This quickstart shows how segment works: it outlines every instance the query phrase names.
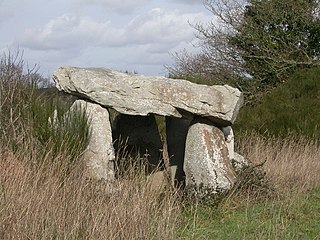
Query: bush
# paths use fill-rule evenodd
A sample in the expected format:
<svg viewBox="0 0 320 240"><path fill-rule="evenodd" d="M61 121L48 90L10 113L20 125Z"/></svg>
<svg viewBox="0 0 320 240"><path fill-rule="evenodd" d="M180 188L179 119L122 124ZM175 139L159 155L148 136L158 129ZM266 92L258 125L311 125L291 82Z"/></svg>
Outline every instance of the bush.
<svg viewBox="0 0 320 240"><path fill-rule="evenodd" d="M295 72L287 82L268 93L258 104L251 106L246 106L241 109L235 125L235 130L242 132L255 130L261 134L268 135L272 135L280 137L284 137L290 135L302 135L314 139L320 139L320 111L320 83L319 78L320 72L320 68L310 68Z"/></svg>
<svg viewBox="0 0 320 240"><path fill-rule="evenodd" d="M90 135L88 123L88 119L85 113L85 109L79 109L75 111L68 111L70 104L60 101L57 97L49 98L40 93L39 88L45 86L46 81L34 70L24 69L24 64L21 53L17 52L16 55L10 53L1 57L0 64L0 143L6 144L7 148L14 152L23 147L27 148L31 145L38 146L38 153L46 154L49 152L55 156L65 151L73 160L83 152L88 142Z"/></svg>

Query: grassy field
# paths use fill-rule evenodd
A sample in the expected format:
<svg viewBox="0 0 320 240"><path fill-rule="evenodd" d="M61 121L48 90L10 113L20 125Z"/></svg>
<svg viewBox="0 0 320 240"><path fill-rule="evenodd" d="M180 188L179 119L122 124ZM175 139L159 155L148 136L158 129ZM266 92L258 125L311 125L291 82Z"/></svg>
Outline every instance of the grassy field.
<svg viewBox="0 0 320 240"><path fill-rule="evenodd" d="M237 143L236 150L250 161L250 166L239 173L237 182L233 190L220 202L206 202L198 203L184 198L181 190L172 189L168 184L162 188L152 189L152 178L143 174L134 167L125 171L111 189L109 183L89 180L83 173L81 156L89 135L88 122L81 111L67 116L67 125L64 117L68 107L53 99L45 99L37 94L38 82L41 78L35 73L23 71L23 63L17 58L7 57L0 59L0 239L148 239L320 239L320 144L318 139L295 135L276 138L247 130L247 134L236 136ZM58 122L53 125L54 108L58 109L57 117Z"/></svg>
<svg viewBox="0 0 320 240"><path fill-rule="evenodd" d="M184 228L180 228L179 235L181 239L320 239L320 233L320 190L320 151L319 142L314 142L301 139L288 138L283 140L267 139L251 135L240 141L238 148L254 164L265 162L261 170L265 171L265 177L272 185L267 193L261 186L253 186L236 192L228 197L217 207L202 205L189 205L182 212L187 221Z"/></svg>
<svg viewBox="0 0 320 240"><path fill-rule="evenodd" d="M30 149L9 153L2 144L0 159L1 195L0 212L0 239L318 239L320 235L319 223L320 219L320 154L319 143L303 140L287 139L283 142L262 138L252 135L241 141L238 147L253 164L266 162L259 170L265 171L265 177L270 185L267 190L262 186L256 186L252 183L246 185L250 179L243 180L236 190L229 195L219 205L198 204L181 201L179 194L169 188L156 190L150 189L149 178L143 175L130 172L115 185L117 192L105 194L105 184L88 181L81 173L80 164L70 167L59 164L67 161L68 155L61 155L54 158L48 153L41 165L32 163L40 162L35 158L39 155ZM72 168L71 172L65 175L64 170Z"/></svg>

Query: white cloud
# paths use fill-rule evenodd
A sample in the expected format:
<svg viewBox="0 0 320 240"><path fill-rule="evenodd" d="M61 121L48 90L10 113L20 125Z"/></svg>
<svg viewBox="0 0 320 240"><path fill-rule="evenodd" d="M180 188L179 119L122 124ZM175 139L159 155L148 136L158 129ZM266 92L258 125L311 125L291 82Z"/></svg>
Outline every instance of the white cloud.
<svg viewBox="0 0 320 240"><path fill-rule="evenodd" d="M64 15L50 21L43 27L39 29L27 29L20 40L21 46L37 50L61 50L92 47L119 47L129 45L139 45L152 44L163 51L168 50L173 47L181 41L185 41L190 40L194 37L193 30L188 24L188 20L194 20L207 19L206 16L200 13L186 14L182 14L176 11L168 11L158 8L138 16L133 19L125 26L118 28L114 27L110 21L104 22L98 22L88 17L81 17Z"/></svg>
<svg viewBox="0 0 320 240"><path fill-rule="evenodd" d="M177 2L183 4L203 4L204 1L202 0L167 0L170 1Z"/></svg>
<svg viewBox="0 0 320 240"><path fill-rule="evenodd" d="M177 10L169 10L162 8L155 8L130 18L129 17L133 15L107 19L102 14L98 17L89 13L97 7L93 7L85 16L76 11L72 13L61 15L50 20L37 27L30 27L25 30L16 37L15 44L26 50L32 62L40 63L40 66L51 71L62 65L87 66L100 66L111 67L121 70L138 70L138 72L146 74L163 74L163 65L171 63L170 52L177 51L185 46L190 46L190 42L194 39L194 29L189 25L188 21L193 22L208 22L211 18L202 11L185 13ZM101 3L102 5L103 1L94 0L95 4ZM109 2L117 3L114 1L104 1ZM88 1L86 0L76 0L79 1ZM142 2L145 0L141 0L137 2Z"/></svg>
<svg viewBox="0 0 320 240"><path fill-rule="evenodd" d="M112 28L110 26L110 22L100 23L96 22L91 19L87 17L79 17L67 15L63 15L48 22L44 27L37 29L27 29L20 40L22 46L37 50L61 50L79 48L84 48L90 45L94 45L98 43L102 36L107 33L111 34Z"/></svg>
<svg viewBox="0 0 320 240"><path fill-rule="evenodd" d="M116 12L120 14L126 14L134 12L135 9L148 3L151 0L120 0L74 0L74 4L78 6L84 7L89 6L96 6L101 7L105 10L109 12Z"/></svg>

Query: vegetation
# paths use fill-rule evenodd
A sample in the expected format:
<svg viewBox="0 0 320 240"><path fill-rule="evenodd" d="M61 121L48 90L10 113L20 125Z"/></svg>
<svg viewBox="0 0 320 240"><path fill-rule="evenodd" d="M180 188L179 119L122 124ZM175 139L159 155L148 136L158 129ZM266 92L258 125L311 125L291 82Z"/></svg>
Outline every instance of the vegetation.
<svg viewBox="0 0 320 240"><path fill-rule="evenodd" d="M30 146L28 150L22 149L13 153L7 151L0 154L0 175L1 179L0 206L0 239L7 239L132 239L174 239L175 231L178 221L179 207L176 194L169 192L160 192L149 187L149 179L142 175L128 175L114 186L116 191L112 194L105 183L88 181L82 173L80 165L73 165L72 170L65 173L65 166L60 165L69 157L67 153L54 157L49 154L41 159L42 164L35 167L30 163L38 161L37 148L31 152ZM5 146L1 145L1 150Z"/></svg>
<svg viewBox="0 0 320 240"><path fill-rule="evenodd" d="M236 151L251 161L251 165L238 175L239 180L233 190L216 205L193 202L185 205L182 212L184 221L178 232L180 239L319 239L320 231L317 223L320 219L319 206L320 188L319 184L320 134L319 124L320 120L319 41L320 37L319 0L304 1L252 0L248 1L208 0L204 4L213 15L213 21L206 25L198 24L193 27L197 30L200 44L200 52L194 55L184 51L174 55L176 65L168 67L170 77L183 78L197 83L212 84L228 84L241 89L246 95L246 105L241 110L234 127L237 141Z"/></svg>
<svg viewBox="0 0 320 240"><path fill-rule="evenodd" d="M257 94L286 80L289 75L295 70L306 67L319 66L320 47L319 49L320 34L319 0L284 0L250 0L246 1L240 0L205 0L205 6L213 14L213 20L207 24L197 24L193 27L197 30L201 52L193 55L185 51L174 55L175 65L168 68L171 76L195 79L204 79L208 82L212 81L226 83L236 86L248 94Z"/></svg>
<svg viewBox="0 0 320 240"><path fill-rule="evenodd" d="M58 98L49 98L41 94L40 87L46 86L46 79L42 78L35 70L24 69L24 64L21 53L17 51L16 55L9 53L3 55L0 61L0 118L1 122L0 127L0 138L1 142L8 143L8 147L11 151L15 151L20 147L30 144L39 145L39 151L45 153L50 152L55 155L59 155L60 152L68 151L74 160L86 147L90 134L88 124L89 119L85 116L85 109L79 109L67 112L70 106L70 103L60 101Z"/></svg>
<svg viewBox="0 0 320 240"><path fill-rule="evenodd" d="M237 33L229 38L229 43L238 52L244 61L243 66L244 70L255 78L259 79L263 85L273 85L280 81L282 81L294 70L301 67L319 66L319 62L320 48L319 49L320 33L319 4L319 0L288 0L284 1L276 0L269 0L265 1L257 0L250 0L245 8L239 28L236 28Z"/></svg>
<svg viewBox="0 0 320 240"><path fill-rule="evenodd" d="M185 219L188 219L179 232L182 239L318 239L320 235L320 229L317 223L320 219L319 205L320 189L320 178L318 173L320 169L320 155L319 142L299 138L271 139L262 137L257 134L250 134L242 137L238 143L237 151L241 153L255 165L264 163L263 167L267 178L274 186L276 194L268 194L260 188L247 188L234 194L230 194L216 209L206 205L189 205L183 212Z"/></svg>
<svg viewBox="0 0 320 240"><path fill-rule="evenodd" d="M108 182L90 180L85 177L80 158L90 136L88 125L90 120L85 116L85 108L67 112L71 102L44 95L39 88L44 85L44 79L34 71L24 69L24 65L20 56L4 55L0 64L0 239L281 239L320 239L320 229L318 225L320 218L320 184L319 103L319 68L308 68L295 72L285 83L269 92L258 104L244 107L241 111L236 126L236 151L246 157L251 164L238 174L238 181L232 190L222 199L207 202L191 201L183 197L183 192L171 188L170 184L154 189L152 176L145 176L143 163L131 162L121 174L121 178L111 186Z"/></svg>
<svg viewBox="0 0 320 240"><path fill-rule="evenodd" d="M109 184L103 181L97 182L88 180L80 160L83 151L90 136L88 124L90 120L86 116L84 110L66 111L70 105L51 97L44 95L44 91L38 89L43 84L37 81L38 74L24 68L22 58L10 54L3 56L0 66L0 197L0 239L174 239L180 208L178 204L178 195L169 189L154 190L151 186L152 179L143 175L142 171L128 170L116 184L111 189Z"/></svg>
<svg viewBox="0 0 320 240"><path fill-rule="evenodd" d="M320 139L320 116L319 112L320 106L320 83L319 79L320 73L320 68L311 68L309 69L297 70L287 82L267 93L263 99L258 104L245 106L241 110L235 125L235 129L239 132L250 132L254 130L266 136L271 135L277 136L282 138L290 135L303 136L313 139Z"/></svg>

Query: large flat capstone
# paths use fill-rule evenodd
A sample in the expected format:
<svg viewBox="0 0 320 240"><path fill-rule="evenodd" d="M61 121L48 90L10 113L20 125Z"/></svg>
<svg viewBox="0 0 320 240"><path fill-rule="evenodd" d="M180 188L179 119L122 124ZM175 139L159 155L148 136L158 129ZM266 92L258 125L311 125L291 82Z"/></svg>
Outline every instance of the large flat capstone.
<svg viewBox="0 0 320 240"><path fill-rule="evenodd" d="M233 123L243 102L243 98L242 94L239 90L227 85L219 85L211 86L195 84L185 80L176 80L163 77L151 77L133 74L127 74L104 68L89 68L61 67L54 73L53 77L59 90L75 95L86 98L101 105L112 108L123 114L145 116L151 114L155 114L180 118L190 118L194 115L205 117L222 126L227 126Z"/></svg>

